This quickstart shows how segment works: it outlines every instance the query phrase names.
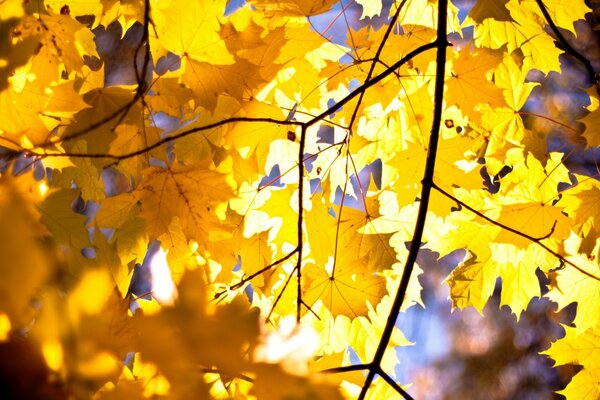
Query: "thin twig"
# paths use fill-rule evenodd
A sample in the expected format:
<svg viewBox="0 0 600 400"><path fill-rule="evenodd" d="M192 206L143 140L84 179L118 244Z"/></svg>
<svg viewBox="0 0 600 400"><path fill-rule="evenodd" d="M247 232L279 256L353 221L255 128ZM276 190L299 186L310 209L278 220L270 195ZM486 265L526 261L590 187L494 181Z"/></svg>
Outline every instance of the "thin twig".
<svg viewBox="0 0 600 400"><path fill-rule="evenodd" d="M380 368L379 374L389 385L407 400L414 400L414 398L407 392L391 377L384 371Z"/></svg>
<svg viewBox="0 0 600 400"><path fill-rule="evenodd" d="M548 24L559 41L562 45L566 52L570 54L581 62L584 66L588 74L591 83L595 85L598 93L600 96L599 78L600 78L594 69L589 59L588 59L572 47L561 32L549 14L547 9L542 0L536 0L536 2Z"/></svg>
<svg viewBox="0 0 600 400"><path fill-rule="evenodd" d="M275 261L259 270L248 276L244 276L240 281L233 285L229 286L228 290L230 291L238 289L251 280L267 271L291 258L293 255L297 253L299 249L297 247L285 256ZM228 292L226 290L219 292L215 293L214 298L216 299Z"/></svg>
<svg viewBox="0 0 600 400"><path fill-rule="evenodd" d="M540 241L549 237L555 230L556 220L549 234L539 238L536 238L503 224L488 217L484 214L465 203L443 189L433 182L432 187L440 193L481 218L492 224L512 233L528 240L531 242L536 244L544 249L563 263L573 267L583 274L600 282L600 278L588 272L565 258Z"/></svg>
<svg viewBox="0 0 600 400"><path fill-rule="evenodd" d="M396 23L399 17L401 11L408 0L402 0L401 4L397 8L388 25L383 37L381 41L374 57L372 60L370 68L365 79L365 83L371 80L373 74L376 66L380 58L381 54L390 35L393 30ZM352 127L354 123L358 113L361 104L364 97L365 92L363 91L360 95L357 102L352 115L348 124L348 128L352 133Z"/></svg>

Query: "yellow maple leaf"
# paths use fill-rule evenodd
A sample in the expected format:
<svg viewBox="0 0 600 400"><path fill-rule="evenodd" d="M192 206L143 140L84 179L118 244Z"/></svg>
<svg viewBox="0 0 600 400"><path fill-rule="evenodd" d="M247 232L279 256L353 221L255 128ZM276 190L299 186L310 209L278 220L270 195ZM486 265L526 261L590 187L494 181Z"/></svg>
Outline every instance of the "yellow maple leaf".
<svg viewBox="0 0 600 400"><path fill-rule="evenodd" d="M157 40L163 48L184 58L201 62L206 62L221 65L228 65L234 62L233 56L228 52L224 42L219 35L226 5L226 0L208 1L197 1L189 2L182 0L154 0L152 6L152 19L156 28Z"/></svg>
<svg viewBox="0 0 600 400"><path fill-rule="evenodd" d="M41 244L41 238L45 231L44 227L39 223L40 216L33 203L36 199L37 183L30 174L23 175L17 178L2 174L0 178L0 218L2 222L0 226L0 251L3 255L0 259L0 272L2 276L0 283L0 311L9 317L14 328L18 328L28 322L26 310L30 304L31 297L35 294L39 287L53 271L51 257Z"/></svg>
<svg viewBox="0 0 600 400"><path fill-rule="evenodd" d="M278 248L282 248L286 243L295 247L298 243L298 238L297 229L292 228L298 216L298 210L292 206L297 206L297 195L294 186L287 186L286 188L269 190L270 196L259 209L267 213L271 214L272 223L266 222L267 226L274 226L275 232L272 241Z"/></svg>
<svg viewBox="0 0 600 400"><path fill-rule="evenodd" d="M496 279L499 274L499 266L491 257L491 253L475 254L468 252L464 259L451 273L448 277L447 281L450 287L450 297L454 307L463 308L472 306L481 313L488 300L492 295L494 288Z"/></svg>
<svg viewBox="0 0 600 400"><path fill-rule="evenodd" d="M589 8L583 0L551 0L543 3L549 14L552 20L558 26L567 30L576 35L575 24L578 20L584 20L586 13L590 12ZM542 13L539 6L535 0L522 0L518 2L518 7L525 10L531 10L531 12L543 17Z"/></svg>
<svg viewBox="0 0 600 400"><path fill-rule="evenodd" d="M574 364L583 366L583 370L579 371L571 380L569 384L562 390L558 392L569 399L596 400L600 395L600 389L597 384L600 379L600 337L597 326L586 331L582 332L575 328L564 326L565 332L565 336L557 341L553 342L550 348L542 353L551 357L555 362L556 366L568 364Z"/></svg>
<svg viewBox="0 0 600 400"><path fill-rule="evenodd" d="M597 181L583 176L577 176L579 183L563 191L561 198L558 204L564 207L568 215L578 224L582 225L588 223L594 228L600 229L600 211L597 206L600 201L600 186Z"/></svg>
<svg viewBox="0 0 600 400"><path fill-rule="evenodd" d="M523 62L527 69L535 68L545 73L552 71L561 71L558 57L561 52L554 44L553 40L544 30L546 23L544 19L535 13L531 13L531 8L521 7L521 1L510 0L506 5L513 20L509 21L498 21L491 18L485 19L482 23L475 25L474 36L476 47L486 47L494 49L498 49L505 45L509 53L519 49L525 57Z"/></svg>
<svg viewBox="0 0 600 400"><path fill-rule="evenodd" d="M357 0L356 2L362 6L362 10L361 19L367 18L372 18L380 14L382 10L383 6L383 1L363 0Z"/></svg>
<svg viewBox="0 0 600 400"><path fill-rule="evenodd" d="M43 116L47 100L43 87L41 87L35 82L27 82L21 91L17 91L13 85L0 93L0 143L5 146L10 147L31 147L29 146L45 143L50 135L50 131L58 125L59 121L52 119Z"/></svg>
<svg viewBox="0 0 600 400"><path fill-rule="evenodd" d="M505 4L510 0L478 0L469 12L468 17L479 23L488 18L492 18L497 21L512 21L512 18Z"/></svg>
<svg viewBox="0 0 600 400"><path fill-rule="evenodd" d="M84 64L83 55L98 57L92 31L87 28L70 15L58 14L42 14L37 18L30 16L24 18L21 28L24 37L34 37L38 39L41 47L45 51L37 53L45 61L44 66L33 70L39 80L50 82L59 78L61 72L58 67L63 64L68 72L81 72ZM49 65L48 58L52 61Z"/></svg>
<svg viewBox="0 0 600 400"><path fill-rule="evenodd" d="M500 90L490 79L491 71L495 69L501 61L502 57L500 53L485 49L480 49L474 52L468 47L464 47L459 53L453 53L454 57L451 65L450 76L446 81L447 88L446 97L449 104L455 104L471 119L477 120L479 115L475 111L478 104L488 104L493 107L503 106L504 99Z"/></svg>
<svg viewBox="0 0 600 400"><path fill-rule="evenodd" d="M73 247L79 250L89 246L90 242L89 235L85 225L87 219L84 215L73 212L72 205L79 195L79 191L72 189L60 189L49 194L44 201L37 206L42 215L41 222L46 226L57 242Z"/></svg>
<svg viewBox="0 0 600 400"><path fill-rule="evenodd" d="M574 302L577 302L577 313L574 320L575 328L577 333L584 333L587 329L600 326L600 314L596 311L600 306L600 281L589 276L583 273L599 276L600 268L597 262L591 261L584 255L579 254L566 258L580 268L578 269L568 265L564 268L556 271L550 274L552 280L551 285L551 289L546 296L557 303L561 309Z"/></svg>
<svg viewBox="0 0 600 400"><path fill-rule="evenodd" d="M585 124L586 128L583 134L587 144L590 147L596 147L600 146L600 136L596 128L600 123L600 108L598 108L598 98L593 94L590 98L591 102L591 106L589 107L591 112L582 119L582 122Z"/></svg>
<svg viewBox="0 0 600 400"><path fill-rule="evenodd" d="M11 32L18 26L19 20L16 18L10 18L11 15L18 16L22 12L22 6L20 2L9 1L0 4L0 12L2 23L0 27L0 92L7 88L8 84L8 79L13 73L16 68L26 64L35 51L38 42L35 38L29 37L17 43L13 43ZM11 7L15 7L15 9L11 11ZM21 7L20 13L18 11Z"/></svg>
<svg viewBox="0 0 600 400"><path fill-rule="evenodd" d="M140 216L145 220L150 238L156 238L169 231L169 226L174 217L178 217L183 231L189 239L193 239L205 248L210 246L212 241L218 240L224 232L223 226L215 213L216 207L230 199L233 195L233 191L224 174L206 168L202 166L187 166L176 163L166 169L155 167L151 167L145 170L142 181L134 193L135 198L141 202Z"/></svg>
<svg viewBox="0 0 600 400"><path fill-rule="evenodd" d="M330 266L320 267L315 264L308 264L303 267L302 276L304 280L302 287L303 292L302 299L311 306L320 300L330 310L333 315L346 315L352 317L366 314L368 310L366 303L377 304L379 300L386 291L385 278L369 272L352 267L352 261L356 260L350 256L351 260L343 254L336 257L337 264L334 271Z"/></svg>
<svg viewBox="0 0 600 400"><path fill-rule="evenodd" d="M292 16L311 16L323 13L329 10L336 1L337 0L250 0L250 3L258 9L267 13L272 13L277 15Z"/></svg>
<svg viewBox="0 0 600 400"><path fill-rule="evenodd" d="M429 28L436 29L437 25L437 18L438 14L437 9L437 1L425 0L409 0L407 5L403 5L403 9L398 20L400 24L417 25L424 26ZM453 3L449 3L447 12L448 22L448 31L458 31L460 26L458 18L458 9ZM396 11L398 4L394 4L390 9L390 14L393 15Z"/></svg>

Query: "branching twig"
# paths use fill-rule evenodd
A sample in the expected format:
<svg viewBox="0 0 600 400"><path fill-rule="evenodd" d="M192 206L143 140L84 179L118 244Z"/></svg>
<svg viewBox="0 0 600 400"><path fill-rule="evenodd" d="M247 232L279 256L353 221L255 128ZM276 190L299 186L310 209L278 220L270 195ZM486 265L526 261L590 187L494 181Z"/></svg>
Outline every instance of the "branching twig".
<svg viewBox="0 0 600 400"><path fill-rule="evenodd" d="M295 254L300 250L296 248L285 256L275 261L259 270L248 276L243 277L240 281L233 285L229 286L228 290L230 291L238 289L251 280L267 271L291 258ZM214 298L216 299L227 293L227 290L215 293Z"/></svg>
<svg viewBox="0 0 600 400"><path fill-rule="evenodd" d="M397 382L384 371L380 368L379 374L389 385L407 400L414 400L412 396L405 391Z"/></svg>
<svg viewBox="0 0 600 400"><path fill-rule="evenodd" d="M135 71L137 87L133 98L112 113L96 122L83 129L61 138L56 141L47 141L37 147L43 149L61 143L73 140L109 123L118 117L119 119L115 125L119 125L129 112L134 105L145 96L147 86L144 79L151 59L148 41L149 34L150 14L150 4L149 0L144 0L144 7L143 34L134 53L133 62L133 66ZM137 54L145 44L145 49L144 60L142 66L142 75L139 74L137 62Z"/></svg>
<svg viewBox="0 0 600 400"><path fill-rule="evenodd" d="M600 96L600 86L598 85L600 81L600 77L594 69L589 59L588 59L572 47L561 32L549 14L549 13L542 0L536 0L536 2L547 22L566 52L570 54L581 62L584 66L588 74L591 83L595 85L598 93Z"/></svg>
<svg viewBox="0 0 600 400"><path fill-rule="evenodd" d="M342 99L324 111L303 124L309 127L324 119L329 115L333 113L371 87L375 85L395 72L397 69L411 60L415 57L429 50L436 48L437 46L436 42L432 42L423 45L410 52L401 59L392 65L387 69L369 81L364 83Z"/></svg>
<svg viewBox="0 0 600 400"><path fill-rule="evenodd" d="M401 4L397 8L395 13L390 21L373 59L365 81L365 83L371 80L373 74L376 66L380 58L382 52L392 31L407 0L402 0ZM360 95L357 102L352 115L348 124L348 128L352 133L352 127L355 121L359 109L361 104L364 97L365 92L363 91Z"/></svg>
<svg viewBox="0 0 600 400"><path fill-rule="evenodd" d="M460 200L440 187L434 182L432 182L432 188L436 190L440 193L481 218L492 224L512 233L528 240L531 242L536 244L565 264L572 266L580 272L585 275L596 280L600 281L600 278L586 271L572 262L566 259L558 253L540 241L548 238L554 231L556 224L556 220L550 232L545 236L538 238L531 236L494 220Z"/></svg>
<svg viewBox="0 0 600 400"><path fill-rule="evenodd" d="M144 154L152 150L165 144L198 132L209 130L214 128L237 122L258 123L270 123L282 125L293 125L295 126L302 125L299 121L280 120L269 118L235 117L225 119L217 122L185 130L176 134L164 138L146 147L132 152L119 155L115 155L107 153L60 153L54 154L44 153L40 153L33 151L27 151L26 155L40 157L38 158L55 157L91 158L101 158L117 160L123 160Z"/></svg>

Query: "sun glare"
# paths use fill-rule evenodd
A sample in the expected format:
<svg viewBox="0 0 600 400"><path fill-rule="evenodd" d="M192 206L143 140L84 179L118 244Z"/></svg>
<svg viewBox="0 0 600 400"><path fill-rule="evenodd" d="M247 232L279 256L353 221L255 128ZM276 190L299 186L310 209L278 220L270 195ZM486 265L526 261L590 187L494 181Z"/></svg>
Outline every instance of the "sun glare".
<svg viewBox="0 0 600 400"><path fill-rule="evenodd" d="M177 296L177 291L171 276L171 272L167 260L167 252L161 247L152 257L150 263L152 294L155 299L164 305L172 305Z"/></svg>

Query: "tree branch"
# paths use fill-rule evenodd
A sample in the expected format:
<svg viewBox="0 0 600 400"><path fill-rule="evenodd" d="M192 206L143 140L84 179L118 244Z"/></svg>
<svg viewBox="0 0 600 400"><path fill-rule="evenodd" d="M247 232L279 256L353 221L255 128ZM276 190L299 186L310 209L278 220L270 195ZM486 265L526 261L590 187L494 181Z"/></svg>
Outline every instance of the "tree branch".
<svg viewBox="0 0 600 400"><path fill-rule="evenodd" d="M240 281L233 285L229 286L228 290L234 290L238 289L246 283L274 267L284 262L290 258L300 250L297 247L285 256L277 260L257 271L247 277L243 277ZM214 298L217 299L228 292L225 290L214 294Z"/></svg>
<svg viewBox="0 0 600 400"><path fill-rule="evenodd" d="M419 207L413 235L399 286L393 302L379 343L374 356L371 367L357 400L363 400L375 376L380 368L382 360L391 338L398 314L402 306L420 247L425 225L431 191L433 186L433 178L440 132L443 103L446 59L446 51L449 44L447 40L447 14L448 0L438 0L438 14L437 37L434 43L437 50L436 59L436 71L434 95L434 105L432 126L422 184Z"/></svg>
<svg viewBox="0 0 600 400"><path fill-rule="evenodd" d="M302 271L303 241L303 207L304 185L304 154L307 126L303 125L301 128L300 140L298 154L298 207L297 230L297 240L298 258L296 267L297 287L297 299L296 320L299 324L301 315L302 299Z"/></svg>
<svg viewBox="0 0 600 400"><path fill-rule="evenodd" d="M393 16L388 25L383 37L381 41L374 57L372 60L370 68L365 79L365 83L369 81L371 78L387 41L399 17L401 11L405 4L406 4L407 0L402 0L401 4L397 7L396 11ZM352 127L354 123L357 116L358 110L362 101L364 97L365 92L363 91L360 95L352 115L348 124L348 128L352 131Z"/></svg>
<svg viewBox="0 0 600 400"><path fill-rule="evenodd" d="M600 76L595 71L589 59L588 59L572 47L561 32L551 17L542 0L536 0L536 2L548 24L560 43L564 46L565 51L577 59L584 65L591 83L596 86L596 90L600 96L600 88L598 84L600 80Z"/></svg>
<svg viewBox="0 0 600 400"><path fill-rule="evenodd" d="M538 245L563 263L573 267L583 274L600 282L600 278L586 271L572 262L566 259L558 253L540 241L549 237L555 230L556 220L549 234L539 238L536 238L503 224L488 217L484 214L465 203L443 189L434 182L432 182L432 187L440 193L481 218L492 224L512 233L528 240Z"/></svg>

